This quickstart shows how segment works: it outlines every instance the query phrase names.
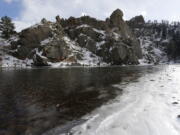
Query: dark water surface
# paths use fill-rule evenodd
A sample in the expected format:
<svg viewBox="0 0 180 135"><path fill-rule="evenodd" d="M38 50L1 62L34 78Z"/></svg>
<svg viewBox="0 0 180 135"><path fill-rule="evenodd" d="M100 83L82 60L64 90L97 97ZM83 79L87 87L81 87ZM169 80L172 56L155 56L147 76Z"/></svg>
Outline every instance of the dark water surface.
<svg viewBox="0 0 180 135"><path fill-rule="evenodd" d="M80 118L84 115L91 112L96 108L101 106L101 105L114 98L118 95L122 94L123 90L113 87L113 84L119 84L122 82L132 82L137 80L142 75L160 70L160 67L144 66L146 67L135 67L132 66L128 67L116 67L94 68L77 68L55 69L39 69L17 70L8 70L6 69L0 70L0 135L41 135L46 132L60 125L64 125L68 122L73 122L72 126L66 127L70 128L80 122L84 122Z"/></svg>

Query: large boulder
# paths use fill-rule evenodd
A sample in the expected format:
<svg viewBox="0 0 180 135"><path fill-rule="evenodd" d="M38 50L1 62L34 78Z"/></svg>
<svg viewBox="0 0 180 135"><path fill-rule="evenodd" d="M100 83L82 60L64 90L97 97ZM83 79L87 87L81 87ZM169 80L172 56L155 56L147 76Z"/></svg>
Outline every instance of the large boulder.
<svg viewBox="0 0 180 135"><path fill-rule="evenodd" d="M121 36L124 41L129 41L124 43L128 44L126 45L132 46L132 47L134 50L135 55L139 58L142 58L142 53L140 45L140 43L134 35L131 30L123 19L123 12L119 9L118 9L114 11L110 17L110 25L112 28L113 30L115 26L118 29L114 29L116 30L115 32L121 35Z"/></svg>
<svg viewBox="0 0 180 135"><path fill-rule="evenodd" d="M137 28L142 27L143 24L144 26L145 22L144 18L141 14L140 16L133 17L133 18L128 21L127 20L128 25L132 28Z"/></svg>
<svg viewBox="0 0 180 135"><path fill-rule="evenodd" d="M128 39L126 38L131 38L133 35L131 31L126 23L123 19L123 12L119 9L116 10L111 14L110 19L110 24L109 24L112 29L117 28L119 29L115 29L117 33L121 35L122 37Z"/></svg>
<svg viewBox="0 0 180 135"><path fill-rule="evenodd" d="M52 31L50 27L48 26L50 25L36 25L38 26L33 26L35 27L28 28L24 30L20 33L20 40L18 41L20 45L25 46L28 48L32 49L36 48L40 46L40 42L50 37L52 37Z"/></svg>
<svg viewBox="0 0 180 135"><path fill-rule="evenodd" d="M49 24L44 19L42 20L43 24L36 25L32 27L26 29L19 33L19 40L11 43L11 49L13 50L17 50L17 51L13 53L13 57L14 56L20 59L32 58L33 54L34 55L33 51L35 48L39 48L41 45L41 41L42 41L50 37L52 37L52 31Z"/></svg>
<svg viewBox="0 0 180 135"><path fill-rule="evenodd" d="M123 64L128 64L132 65L135 64L135 65L139 64L138 59L134 52L131 48L127 48L127 46L124 46L123 44L119 46L118 46L114 48L113 47L112 53L112 57L111 55L112 60L112 64L118 65Z"/></svg>
<svg viewBox="0 0 180 135"><path fill-rule="evenodd" d="M111 52L112 54L111 53L112 64L119 65L124 63L126 58L127 58L128 54L128 51L127 46L121 45L117 45L117 46L113 48Z"/></svg>
<svg viewBox="0 0 180 135"><path fill-rule="evenodd" d="M56 40L49 43L44 47L43 51L43 55L47 57L49 59L54 62L59 62L65 60L71 53L73 51L69 49L68 45L65 41L61 39L62 40Z"/></svg>
<svg viewBox="0 0 180 135"><path fill-rule="evenodd" d="M123 17L123 12L119 9L116 10L111 14L110 19L110 25L113 27L119 27L119 24L120 26L123 22L124 24Z"/></svg>
<svg viewBox="0 0 180 135"><path fill-rule="evenodd" d="M47 58L44 57L39 55L40 54L35 54L33 58L33 64L36 66L49 66Z"/></svg>
<svg viewBox="0 0 180 135"><path fill-rule="evenodd" d="M58 56L57 52L60 50L62 50L55 46L58 44L62 46L65 44L59 39L61 39L65 36L63 29L59 23L52 23L43 19L42 18L41 24L38 24L32 27L26 29L19 33L19 40L16 42L12 42L11 44L11 48L18 50L12 55L14 56L21 59L32 58L35 53L33 53L35 49L40 49L42 50L44 48L50 48L50 51L47 51L51 53L50 54L46 54L50 57L57 60L58 58L59 60L61 56ZM46 47L46 45L44 46L43 47L42 42L48 42L49 39L52 39L52 44L57 44L52 47L51 48L49 46L49 45ZM58 49L55 51L53 50ZM54 53L56 54L53 54Z"/></svg>
<svg viewBox="0 0 180 135"><path fill-rule="evenodd" d="M29 48L25 46L22 46L17 48L17 53L16 51L17 56L15 57L18 57L20 59L25 59L30 56L32 50Z"/></svg>

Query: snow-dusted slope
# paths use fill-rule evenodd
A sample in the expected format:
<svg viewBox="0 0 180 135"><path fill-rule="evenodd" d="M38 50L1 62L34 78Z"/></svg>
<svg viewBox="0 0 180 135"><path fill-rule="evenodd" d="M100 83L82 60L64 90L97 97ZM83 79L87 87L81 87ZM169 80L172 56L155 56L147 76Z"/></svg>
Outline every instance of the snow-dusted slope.
<svg viewBox="0 0 180 135"><path fill-rule="evenodd" d="M108 65L107 63L103 62L102 58L99 57L88 50L88 49L77 46L76 43L71 40L67 37L64 37L65 42L69 45L69 47L72 51L72 53L69 57L69 58L75 56L78 52L78 54L82 55L82 59L77 61L76 63L69 61L66 60L61 62L57 62L55 63L49 62L49 66L50 65L53 67L58 67L69 66L73 65L88 66L104 66Z"/></svg>
<svg viewBox="0 0 180 135"><path fill-rule="evenodd" d="M60 18L58 15L56 18L56 22L52 22L42 19L40 23L23 30L16 35L19 35L19 40L11 42L9 47L8 54L12 55L19 59L23 60L28 58L33 60L33 66L51 66L60 67L65 65L72 66L91 66L114 65L120 65L124 64L129 65L135 65L139 64L138 59L142 57L141 49L139 43L126 23L123 19L123 13L120 9L116 9L107 20L98 20L95 18L88 16L84 16L77 18L71 17L67 19Z"/></svg>
<svg viewBox="0 0 180 135"><path fill-rule="evenodd" d="M139 63L150 64L157 64L168 63L171 61L177 62L179 61L180 49L179 45L180 41L180 23L172 23L170 24L169 22L163 21L160 23L156 22L139 22L140 24L138 24L138 20L139 21L138 18L143 20L142 16L137 16L136 19L131 19L129 22L132 29L134 33L140 41L143 55L143 59L139 61L141 62Z"/></svg>
<svg viewBox="0 0 180 135"><path fill-rule="evenodd" d="M164 49L166 47L164 46L157 46L156 42L158 41L156 40L160 40L159 43L160 41L168 44L169 41L168 40L156 39L151 39L151 37L149 36L143 36L145 37L141 36L143 37L139 37L140 42L143 55L143 58L139 60L141 65L146 64L157 64L166 63L168 62L168 58L167 54Z"/></svg>
<svg viewBox="0 0 180 135"><path fill-rule="evenodd" d="M178 117L180 113L180 106L178 103L180 100L180 90L179 92L180 86L179 84L180 80L180 66L171 65L164 68L164 70L157 73L149 74L139 79L139 82L135 82L128 85L119 85L117 84L114 86L119 87L124 89L124 94L121 96L116 98L112 104L112 102L94 111L91 115L86 116L84 117L90 119L86 123L73 129L72 132L75 135L80 135L78 134L85 135L180 135L180 121Z"/></svg>
<svg viewBox="0 0 180 135"><path fill-rule="evenodd" d="M32 60L27 59L25 60L20 60L12 56L8 55L5 55L1 57L2 61L0 61L0 67L7 68L13 68L11 67L16 68L26 68L31 67L32 63L33 63Z"/></svg>
<svg viewBox="0 0 180 135"><path fill-rule="evenodd" d="M18 39L18 37L16 36L11 37L9 40L8 40L1 38L0 39L0 67L4 67L6 68L11 67L24 68L31 67L31 66L33 62L33 61L28 59L22 60L19 59L12 56L7 53L7 51L6 47L8 47L9 46L11 41L17 41Z"/></svg>

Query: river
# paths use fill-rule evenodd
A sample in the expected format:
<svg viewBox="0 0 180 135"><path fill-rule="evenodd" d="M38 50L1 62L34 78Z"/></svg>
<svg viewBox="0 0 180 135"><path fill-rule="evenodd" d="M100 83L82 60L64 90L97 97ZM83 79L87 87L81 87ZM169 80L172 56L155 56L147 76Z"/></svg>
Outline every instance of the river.
<svg viewBox="0 0 180 135"><path fill-rule="evenodd" d="M165 129L164 132L150 130L154 126L158 126L152 123L154 122L160 124L159 120L167 120L150 117L157 113L157 117L159 117L158 110L155 106L154 102L157 95L161 97L165 93L159 88L165 88L166 82L161 80L163 84L159 83L158 79L168 74L169 71L176 71L176 66L172 67L166 66L126 66L124 67L112 67L90 68L83 68L77 67L57 69L47 68L25 69L0 69L0 135L55 135L66 134L99 135L161 135L161 133L168 133ZM147 118L151 118L151 124L147 123ZM142 113L142 109L146 110L147 114ZM175 80L174 85L178 85L177 80ZM169 77L169 81L175 79ZM176 135L174 130L174 134L166 134L169 135ZM171 95L175 100L176 96ZM159 89L159 93L154 90ZM153 93L150 89L149 88L153 89ZM168 126L162 124L162 126ZM147 111L149 109L152 111ZM176 118L178 114L174 117Z"/></svg>

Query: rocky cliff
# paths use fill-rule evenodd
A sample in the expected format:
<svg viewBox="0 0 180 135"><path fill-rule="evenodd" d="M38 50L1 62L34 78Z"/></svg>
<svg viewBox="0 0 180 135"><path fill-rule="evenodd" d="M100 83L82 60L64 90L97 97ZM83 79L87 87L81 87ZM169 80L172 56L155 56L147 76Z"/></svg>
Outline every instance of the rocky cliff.
<svg viewBox="0 0 180 135"><path fill-rule="evenodd" d="M129 25L133 32L139 40L141 45L142 50L143 58L141 62L151 64L167 63L172 62L178 62L180 57L180 23L176 22L169 23L168 21L156 22L158 21L151 21L145 22L143 16L137 16L131 19L132 20L127 21L128 26Z"/></svg>
<svg viewBox="0 0 180 135"><path fill-rule="evenodd" d="M45 19L42 19L41 23L26 29L19 33L16 41L11 42L11 45L7 48L9 49L8 54L13 56L20 60L26 61L33 60L32 64L36 66L46 66L53 65L57 66L68 65L76 65L95 66L108 64L109 65L134 64L139 64L138 59L142 58L142 54L139 40L136 38L127 24L123 19L123 12L117 8L106 21L96 19L88 16L83 16L79 18L70 17L69 19L64 19L57 16L56 18L56 22L50 22Z"/></svg>

